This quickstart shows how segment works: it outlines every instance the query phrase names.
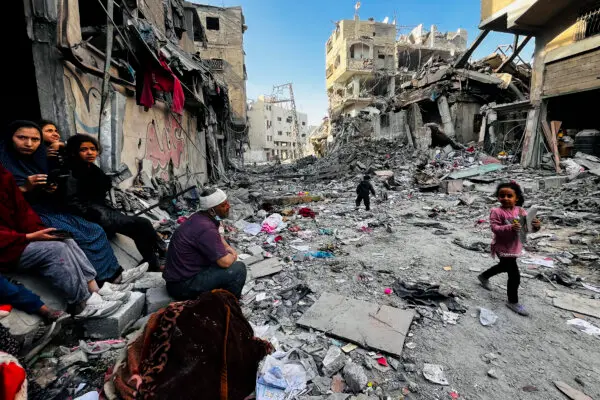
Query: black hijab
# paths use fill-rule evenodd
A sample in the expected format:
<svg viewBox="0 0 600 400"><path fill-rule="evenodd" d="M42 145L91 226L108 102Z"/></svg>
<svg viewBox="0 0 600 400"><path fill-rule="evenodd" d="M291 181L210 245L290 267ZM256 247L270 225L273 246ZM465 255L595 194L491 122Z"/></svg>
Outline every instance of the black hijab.
<svg viewBox="0 0 600 400"><path fill-rule="evenodd" d="M9 125L0 138L0 163L13 174L18 186L22 186L29 176L37 174L48 174L47 153L46 148L43 142L43 136L41 132L41 128L34 122L25 120L16 120ZM31 155L24 155L17 152L14 147L12 140L13 135L21 128L33 128L37 129L40 135L40 144L37 150Z"/></svg>

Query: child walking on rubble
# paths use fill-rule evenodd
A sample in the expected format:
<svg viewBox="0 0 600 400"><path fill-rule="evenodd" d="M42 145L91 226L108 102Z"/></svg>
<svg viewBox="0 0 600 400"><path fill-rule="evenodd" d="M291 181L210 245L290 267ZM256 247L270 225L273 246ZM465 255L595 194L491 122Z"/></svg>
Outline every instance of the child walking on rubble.
<svg viewBox="0 0 600 400"><path fill-rule="evenodd" d="M507 307L524 317L530 315L518 301L518 290L520 282L520 274L516 259L522 254L522 244L518 233L527 227L522 227L519 221L521 216L527 216L525 210L521 207L524 202L524 197L520 187L516 182L500 183L496 190L496 196L502 207L491 209L490 220L491 229L494 234L494 238L491 245L492 256L499 256L499 263L479 275L478 279L483 287L488 290L492 290L488 279L503 272L508 274L507 291L508 298ZM538 231L542 225L538 219L533 219L532 226L534 231Z"/></svg>
<svg viewBox="0 0 600 400"><path fill-rule="evenodd" d="M357 194L356 205L356 210L358 210L362 201L364 201L366 211L370 211L370 194L376 195L372 184L370 180L372 178L368 175L365 175L363 180L359 184L356 190Z"/></svg>

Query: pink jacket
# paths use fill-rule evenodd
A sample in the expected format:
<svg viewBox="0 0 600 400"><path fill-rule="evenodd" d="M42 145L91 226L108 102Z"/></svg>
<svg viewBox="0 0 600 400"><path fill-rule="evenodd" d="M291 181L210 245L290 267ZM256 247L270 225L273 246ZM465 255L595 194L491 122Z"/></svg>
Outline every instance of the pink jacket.
<svg viewBox="0 0 600 400"><path fill-rule="evenodd" d="M505 257L510 257L515 258L520 256L522 251L522 244L519 238L519 233L512 230L512 221L522 215L526 215L526 212L520 207L514 207L511 211L500 207L491 210L490 219L491 230L494 234L494 238L491 245L492 256Z"/></svg>

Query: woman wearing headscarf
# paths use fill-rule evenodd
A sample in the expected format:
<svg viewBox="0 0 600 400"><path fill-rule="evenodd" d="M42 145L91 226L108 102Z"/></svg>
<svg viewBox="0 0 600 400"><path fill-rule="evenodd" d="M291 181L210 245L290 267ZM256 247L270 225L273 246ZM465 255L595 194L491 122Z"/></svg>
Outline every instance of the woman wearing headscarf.
<svg viewBox="0 0 600 400"><path fill-rule="evenodd" d="M59 182L48 182L47 155L40 127L35 122L18 120L11 123L0 141L0 163L11 172L21 192L38 215L45 226L67 232L66 234L72 237L85 254L97 273L96 279L100 285L106 281L114 283L128 283L140 277L147 269L147 265L125 271L120 267L106 236L102 228L79 217L68 214L61 203Z"/></svg>
<svg viewBox="0 0 600 400"><path fill-rule="evenodd" d="M155 250L157 246L157 234L149 220L141 217L126 215L106 205L105 198L112 185L111 179L98 166L94 164L100 151L99 143L96 139L88 135L78 134L69 138L66 149L67 158L73 180L69 182L66 198L66 203L70 212L100 225L109 236L120 233L133 239L138 250L143 257L143 261L148 262L150 271L157 271L161 270Z"/></svg>

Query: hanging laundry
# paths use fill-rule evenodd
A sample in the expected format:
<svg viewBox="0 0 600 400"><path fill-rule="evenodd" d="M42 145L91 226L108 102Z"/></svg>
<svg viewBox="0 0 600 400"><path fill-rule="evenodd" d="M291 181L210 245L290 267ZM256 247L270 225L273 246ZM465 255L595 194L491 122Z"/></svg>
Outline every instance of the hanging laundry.
<svg viewBox="0 0 600 400"><path fill-rule="evenodd" d="M150 109L155 103L153 90L157 90L165 92L172 93L173 100L172 109L176 114L182 114L185 98L180 80L175 76L162 55L159 55L159 61L162 68L153 66L143 72L143 81L141 93L139 100L139 104Z"/></svg>

